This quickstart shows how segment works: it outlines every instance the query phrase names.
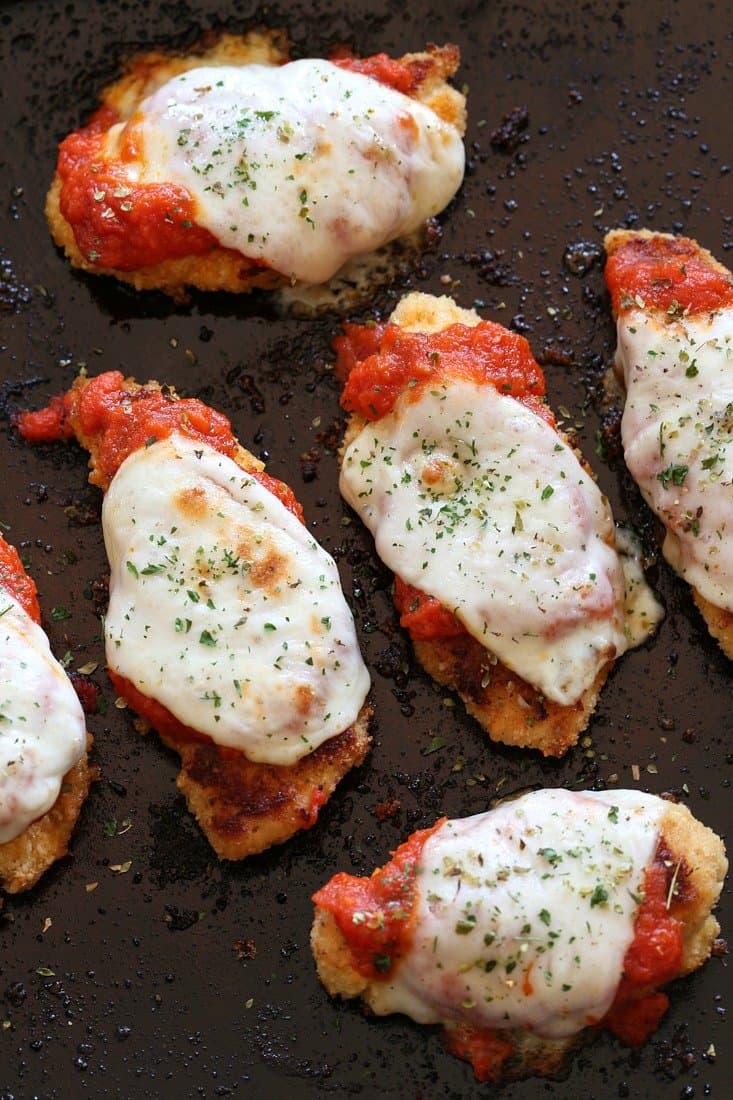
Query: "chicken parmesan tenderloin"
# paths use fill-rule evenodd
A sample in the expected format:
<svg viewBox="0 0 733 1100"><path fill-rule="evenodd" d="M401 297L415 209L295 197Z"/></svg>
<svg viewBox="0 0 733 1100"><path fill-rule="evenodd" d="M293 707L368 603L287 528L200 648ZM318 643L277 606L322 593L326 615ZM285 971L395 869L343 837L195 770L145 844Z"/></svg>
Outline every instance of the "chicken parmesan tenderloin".
<svg viewBox="0 0 733 1100"><path fill-rule="evenodd" d="M711 633L727 656L733 660L733 274L693 240L656 232L616 230L606 236L606 279L611 295L618 340L614 366L626 392L621 431L626 464L646 500L666 528L662 554L688 585Z"/></svg>
<svg viewBox="0 0 733 1100"><path fill-rule="evenodd" d="M60 145L56 173L45 208L53 237L76 268L117 277L139 289L158 288L180 297L187 287L238 292L296 284L324 284L351 258L363 256L394 240L409 237L448 204L462 182L464 166L465 99L447 83L460 61L456 46L435 47L394 60L384 56L288 60L282 34L253 32L244 36L226 35L187 54L155 52L133 57L124 76L101 92L101 105L85 127L70 134Z"/></svg>
<svg viewBox="0 0 733 1100"><path fill-rule="evenodd" d="M228 420L196 399L183 399L155 382L140 385L115 371L91 379L82 374L68 392L40 411L20 415L20 433L31 442L74 437L90 451L91 481L105 491L102 519L110 570L109 605L103 626L108 670L117 693L182 758L178 785L218 856L237 860L282 841L315 823L319 810L349 769L363 761L369 746L369 682L335 564L308 531L291 489L264 472L263 464L237 443Z"/></svg>
<svg viewBox="0 0 733 1100"><path fill-rule="evenodd" d="M350 416L342 452L340 491L374 536L377 553L395 575L394 600L420 662L435 680L455 690L492 739L558 756L575 743L588 722L615 659L654 629L660 614L639 570L633 585L635 600L627 602L623 563L617 550L611 510L589 471L557 426L544 397L544 378L524 338L459 307L451 299L413 293L401 301L387 324L349 325L336 341L337 370L344 381L342 404Z"/></svg>
<svg viewBox="0 0 733 1100"><path fill-rule="evenodd" d="M450 1052L471 1062L478 1080L500 1081L526 1075L557 1073L569 1051L584 1037L604 1026L629 1045L641 1045L657 1027L669 1004L662 985L701 966L709 956L720 926L711 912L719 897L727 867L723 842L684 807L638 791L574 792L553 788L530 793L470 818L438 821L433 827L416 832L368 879L340 872L316 894L312 946L320 978L331 996L361 997L374 1014L404 1013L419 1023L441 1025Z"/></svg>
<svg viewBox="0 0 733 1100"><path fill-rule="evenodd" d="M91 738L87 735L82 707L68 677L51 652L48 638L43 630L35 583L25 570L15 549L0 536L0 885L8 894L29 890L55 861L64 856L94 775L87 758Z"/></svg>

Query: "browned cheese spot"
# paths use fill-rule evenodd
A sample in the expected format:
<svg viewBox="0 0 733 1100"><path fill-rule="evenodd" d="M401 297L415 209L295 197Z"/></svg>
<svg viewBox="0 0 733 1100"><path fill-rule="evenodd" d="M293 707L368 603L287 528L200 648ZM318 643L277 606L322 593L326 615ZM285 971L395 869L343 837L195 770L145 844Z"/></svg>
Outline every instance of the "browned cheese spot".
<svg viewBox="0 0 733 1100"><path fill-rule="evenodd" d="M315 694L311 686L307 684L298 684L295 689L294 694L294 701L296 712L300 715L304 717L313 711L316 700Z"/></svg>
<svg viewBox="0 0 733 1100"><path fill-rule="evenodd" d="M201 486L188 486L177 493L174 499L174 503L185 518L192 521L201 520L208 514L209 506L206 489Z"/></svg>
<svg viewBox="0 0 733 1100"><path fill-rule="evenodd" d="M454 473L454 466L452 462L444 458L437 456L433 456L425 465L421 474L421 480L428 486L438 486L448 481Z"/></svg>
<svg viewBox="0 0 733 1100"><path fill-rule="evenodd" d="M287 559L272 547L266 547L264 555L252 562L250 573L251 580L258 588L266 592L273 593L287 583Z"/></svg>

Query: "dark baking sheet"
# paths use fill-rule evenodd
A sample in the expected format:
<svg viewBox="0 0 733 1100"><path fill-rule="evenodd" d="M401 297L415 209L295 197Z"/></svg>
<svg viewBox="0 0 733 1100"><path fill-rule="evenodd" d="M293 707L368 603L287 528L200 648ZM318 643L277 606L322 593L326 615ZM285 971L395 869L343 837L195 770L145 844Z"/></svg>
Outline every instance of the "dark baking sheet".
<svg viewBox="0 0 733 1100"><path fill-rule="evenodd" d="M605 229L622 223L690 233L725 261L732 247L731 14L726 1L663 3L401 3L373 0L358 15L335 3L134 3L46 0L0 7L0 372L2 391L0 518L36 577L53 646L76 669L98 660L93 677L108 713L89 717L101 776L83 813L72 852L29 896L6 900L0 915L0 1096L272 1096L279 1087L296 1096L457 1097L497 1091L475 1085L469 1067L445 1054L437 1034L397 1017L367 1020L358 1006L332 1004L317 982L308 946L312 891L338 868L369 872L407 833L440 815L479 812L499 796L533 785L637 785L654 792L674 791L706 822L725 835L730 821L731 669L709 638L684 588L663 564L651 571L668 613L657 638L619 663L585 740L560 763L488 745L464 710L416 669L392 613L387 575L337 494L338 387L326 368L334 322L281 318L267 297L194 296L186 307L73 273L47 238L42 209L59 139L86 117L124 55L151 44L189 42L211 27L242 30L257 22L289 28L297 55L319 54L346 40L363 52L410 50L428 41L456 41L464 57L459 79L469 85L468 174L461 193L441 219L442 235L401 283L374 295L373 307L387 311L405 285L453 293L462 305L483 301L486 314L526 333L546 370L552 404L565 410L617 511L654 543L655 529L619 464L597 459L598 381L614 347L598 249ZM168 382L228 413L241 440L299 493L316 536L337 556L373 676L376 715L372 756L338 788L313 831L239 866L218 863L175 790L176 761L153 736L139 738L128 713L117 710L103 667L95 586L105 573L97 491L86 486L85 457L74 446L28 449L11 428L13 409L38 405L71 382L82 362L93 372L111 368ZM725 1042L726 961L714 958L702 972L674 986L671 1010L650 1045L633 1054L605 1036L576 1054L563 1081L528 1080L503 1090L513 1097L729 1097L733 1075L730 1044ZM497 145L491 134L516 106L528 109L528 125ZM380 803L397 801L394 817L380 821ZM730 928L730 894L720 907L724 931Z"/></svg>

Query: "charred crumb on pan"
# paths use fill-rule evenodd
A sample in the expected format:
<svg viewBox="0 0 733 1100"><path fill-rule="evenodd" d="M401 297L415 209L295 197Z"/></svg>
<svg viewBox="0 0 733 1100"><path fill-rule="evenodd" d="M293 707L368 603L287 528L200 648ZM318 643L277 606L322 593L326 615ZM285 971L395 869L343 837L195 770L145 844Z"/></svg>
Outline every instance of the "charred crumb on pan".
<svg viewBox="0 0 733 1100"><path fill-rule="evenodd" d="M374 669L385 678L393 680L397 688L405 688L409 682L410 666L411 662L409 650L405 641L399 636L392 639L388 645L378 653L374 661Z"/></svg>
<svg viewBox="0 0 733 1100"><path fill-rule="evenodd" d="M318 468L322 455L320 448L314 447L300 455L301 475L304 483L312 483L318 476Z"/></svg>
<svg viewBox="0 0 733 1100"><path fill-rule="evenodd" d="M374 815L380 823L386 821L394 819L398 816L402 807L401 799L392 797L376 804L372 811Z"/></svg>
<svg viewBox="0 0 733 1100"><path fill-rule="evenodd" d="M232 946L237 961L250 961L256 958L257 952L255 940L251 937L243 940L235 940Z"/></svg>
<svg viewBox="0 0 733 1100"><path fill-rule="evenodd" d="M572 350L567 350L554 343L549 342L538 355L537 360L541 366L549 365L566 368L574 367L575 357Z"/></svg>
<svg viewBox="0 0 733 1100"><path fill-rule="evenodd" d="M598 436L598 448L599 457L610 464L616 462L623 456L623 449L621 439L621 409L615 406L602 414Z"/></svg>
<svg viewBox="0 0 733 1100"><path fill-rule="evenodd" d="M574 276L583 277L601 263L603 256L603 247L596 241L581 240L568 243L565 248L562 259L563 265L568 272Z"/></svg>
<svg viewBox="0 0 733 1100"><path fill-rule="evenodd" d="M518 105L505 114L500 124L490 133L490 144L495 150L505 153L514 153L519 145L529 139L527 132L529 124L529 108L525 105Z"/></svg>
<svg viewBox="0 0 733 1100"><path fill-rule="evenodd" d="M518 282L518 278L511 265L505 260L506 252L501 249L494 250L486 248L462 254L459 258L475 270L481 279L490 286L497 287L508 287L514 285Z"/></svg>
<svg viewBox="0 0 733 1100"><path fill-rule="evenodd" d="M317 442L329 456L337 454L340 448L343 438L345 421L342 419L334 419L326 426L317 432L316 437Z"/></svg>

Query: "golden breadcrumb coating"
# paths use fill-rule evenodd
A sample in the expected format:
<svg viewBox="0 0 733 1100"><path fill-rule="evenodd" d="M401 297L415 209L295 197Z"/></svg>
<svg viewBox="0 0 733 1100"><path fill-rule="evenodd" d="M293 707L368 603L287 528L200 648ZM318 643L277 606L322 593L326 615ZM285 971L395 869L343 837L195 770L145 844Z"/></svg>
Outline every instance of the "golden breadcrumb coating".
<svg viewBox="0 0 733 1100"><path fill-rule="evenodd" d="M733 661L733 613L713 604L700 594L696 588L692 587L693 598L705 621L711 636L717 640L723 652L729 659Z"/></svg>
<svg viewBox="0 0 733 1100"><path fill-rule="evenodd" d="M25 830L15 838L0 845L0 884L6 892L12 894L25 891L33 887L44 873L54 862L67 854L70 840L82 806L89 792L90 784L96 777L96 768L89 766L88 753L93 739L88 734L87 749L83 756L64 776L59 795L52 807L41 817L27 826Z"/></svg>
<svg viewBox="0 0 733 1100"><path fill-rule="evenodd" d="M314 824L318 808L327 801L347 772L364 761L370 746L368 728L371 708L365 704L353 726L323 744L312 753L289 767L250 762L242 753L224 752L214 743L183 742L161 734L162 740L180 755L181 770L176 781L189 807L220 859L238 860L286 840L297 832Z"/></svg>

